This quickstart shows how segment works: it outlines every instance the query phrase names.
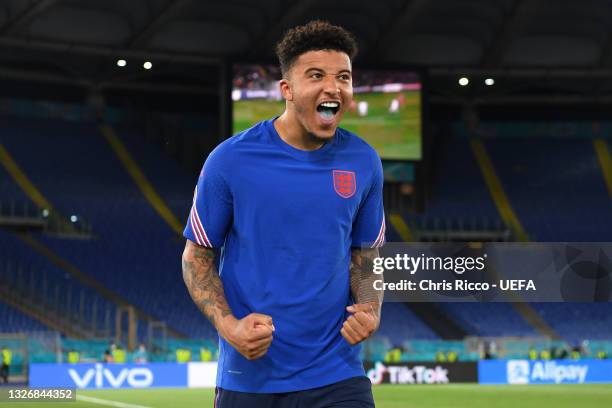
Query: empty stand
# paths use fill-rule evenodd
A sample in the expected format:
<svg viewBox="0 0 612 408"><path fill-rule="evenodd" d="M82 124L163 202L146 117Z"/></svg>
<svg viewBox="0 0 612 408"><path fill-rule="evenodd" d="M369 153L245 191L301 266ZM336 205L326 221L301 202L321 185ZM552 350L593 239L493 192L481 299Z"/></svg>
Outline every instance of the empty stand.
<svg viewBox="0 0 612 408"><path fill-rule="evenodd" d="M504 303L441 303L439 305L443 312L455 322L465 329L468 335L488 337L515 336L532 336L537 335L536 331L528 324L510 304Z"/></svg>
<svg viewBox="0 0 612 408"><path fill-rule="evenodd" d="M531 303L532 306L545 321L558 332L561 337L572 345L578 345L585 340L606 340L612 338L612 304L608 302L600 303Z"/></svg>
<svg viewBox="0 0 612 408"><path fill-rule="evenodd" d="M405 341L411 339L438 339L439 337L435 332L420 319L417 315L400 303L395 303L387 302L383 304L382 313L382 319L377 334L388 338L391 344L396 345L400 345Z"/></svg>
<svg viewBox="0 0 612 408"><path fill-rule="evenodd" d="M58 254L73 263L112 291L183 333L195 336L213 336L214 332L206 319L199 313L186 292L182 279L180 260L184 241L169 228L147 202L124 170L96 125L49 120L5 119L4 126L3 143L33 182L62 214L82 216L91 222L95 240L65 240L43 235L37 237ZM161 172L146 174L156 186L159 181L163 197L168 197L188 184L195 182L195 176L181 170L167 157L163 163L157 162L162 156L158 155L148 162L156 161L154 166L165 168L176 167L169 173L189 181L177 181L178 187L168 182L167 174ZM188 208L193 190L193 184L182 192L183 199L173 199L174 207ZM169 193L165 192L168 185L174 189ZM146 327L141 327L141 335L146 334ZM38 149L30 149L30 145L36 145Z"/></svg>
<svg viewBox="0 0 612 408"><path fill-rule="evenodd" d="M503 185L517 215L533 240L544 242L576 241L575 242L612 241L612 208L599 163L591 140L563 138L549 139L531 139L487 139L485 143Z"/></svg>
<svg viewBox="0 0 612 408"><path fill-rule="evenodd" d="M11 333L28 332L47 331L49 328L37 320L34 319L14 308L0 301L0 333Z"/></svg>

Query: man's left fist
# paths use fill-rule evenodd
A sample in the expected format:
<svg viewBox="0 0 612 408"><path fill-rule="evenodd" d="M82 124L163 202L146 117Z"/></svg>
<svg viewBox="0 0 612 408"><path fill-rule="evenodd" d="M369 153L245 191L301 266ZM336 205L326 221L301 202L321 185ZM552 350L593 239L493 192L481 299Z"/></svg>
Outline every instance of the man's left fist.
<svg viewBox="0 0 612 408"><path fill-rule="evenodd" d="M371 336L377 329L379 324L379 313L376 311L379 309L379 305L374 303L366 303L362 304L354 304L345 308L348 312L352 313L343 324L341 331L342 336L344 337L349 344L354 345L359 343Z"/></svg>

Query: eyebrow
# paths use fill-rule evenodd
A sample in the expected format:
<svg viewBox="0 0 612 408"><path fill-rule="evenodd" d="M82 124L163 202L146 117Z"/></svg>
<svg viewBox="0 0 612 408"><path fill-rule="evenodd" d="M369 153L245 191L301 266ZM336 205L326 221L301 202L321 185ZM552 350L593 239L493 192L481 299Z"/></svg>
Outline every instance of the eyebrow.
<svg viewBox="0 0 612 408"><path fill-rule="evenodd" d="M313 67L306 69L305 73L312 71L326 72L323 69L314 67ZM343 69L338 72L338 74L346 73L351 74L353 73L349 70L347 69Z"/></svg>

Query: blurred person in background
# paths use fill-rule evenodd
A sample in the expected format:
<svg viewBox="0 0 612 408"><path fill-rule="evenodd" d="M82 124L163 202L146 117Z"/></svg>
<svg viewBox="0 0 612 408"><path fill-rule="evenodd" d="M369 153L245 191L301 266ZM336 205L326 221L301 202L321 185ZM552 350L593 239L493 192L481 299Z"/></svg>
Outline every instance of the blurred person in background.
<svg viewBox="0 0 612 408"><path fill-rule="evenodd" d="M10 372L10 367L12 360L12 352L6 346L2 346L0 354L2 365L1 363L0 370L0 376L5 384L8 383Z"/></svg>
<svg viewBox="0 0 612 408"><path fill-rule="evenodd" d="M103 362L106 363L113 363L114 361L113 357L110 351L108 349L104 351L103 356Z"/></svg>
<svg viewBox="0 0 612 408"><path fill-rule="evenodd" d="M133 355L133 361L136 363L147 363L148 361L148 357L146 349L144 343L140 343L138 348L136 352Z"/></svg>

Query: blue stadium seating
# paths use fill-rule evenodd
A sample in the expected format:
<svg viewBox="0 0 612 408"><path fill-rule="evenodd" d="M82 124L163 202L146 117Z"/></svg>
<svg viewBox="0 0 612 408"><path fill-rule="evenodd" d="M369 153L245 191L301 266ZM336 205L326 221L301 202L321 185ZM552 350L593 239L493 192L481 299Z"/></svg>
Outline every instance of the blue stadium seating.
<svg viewBox="0 0 612 408"><path fill-rule="evenodd" d="M530 237L533 241L548 242L570 241L577 242L612 241L612 208L599 163L591 139L543 139L489 139L484 142L509 199L516 213Z"/></svg>
<svg viewBox="0 0 612 408"><path fill-rule="evenodd" d="M17 205L23 205L24 203L28 205L33 206L33 204L27 196L23 192L21 188L15 183L13 179L8 173L5 169L4 166L0 166L0 205L7 206L11 202ZM0 136L0 144L2 144L2 139Z"/></svg>
<svg viewBox="0 0 612 408"><path fill-rule="evenodd" d="M0 301L0 333L12 333L25 332L46 331L50 329L40 322L24 314L20 311Z"/></svg>
<svg viewBox="0 0 612 408"><path fill-rule="evenodd" d="M449 138L438 162L437 176L433 182L426 210L423 214L410 214L410 218L415 220L452 219L463 219L467 221L474 219L479 221L484 220L498 221L500 218L467 140L459 138Z"/></svg>
<svg viewBox="0 0 612 408"><path fill-rule="evenodd" d="M478 336L490 336L494 337L505 336L532 336L537 335L536 331L521 317L511 304L503 303L441 303L440 306L442 310L468 332L469 335Z"/></svg>
<svg viewBox="0 0 612 408"><path fill-rule="evenodd" d="M57 313L65 318L79 318L81 292L84 296L83 311L83 317L88 323L89 330L94 304L96 308L96 328L99 332L105 328L105 311L109 306L114 311L114 305L107 301L94 290L82 284L70 274L56 266L43 256L36 252L13 234L0 229L0 246L6 254L0 259L0 283L4 282L8 284L12 291L17 291L23 297L33 296L29 305L40 309L44 308ZM110 321L110 334L114 332L114 321ZM59 289L58 298L54 292ZM47 303L42 302L46 299Z"/></svg>
<svg viewBox="0 0 612 408"><path fill-rule="evenodd" d="M120 137L134 159L153 184L164 201L182 223L186 220L191 206L191 196L198 178L198 172L185 170L173 160L156 145L146 141L142 135L142 131L138 129L126 128L115 128L116 132ZM206 157L201 157L201 164L203 164Z"/></svg>
<svg viewBox="0 0 612 408"><path fill-rule="evenodd" d="M483 140L496 172L517 215L532 240L543 242L575 241L580 242L612 240L612 210L599 162L590 139L563 138L497 139L492 138ZM471 223L496 225L500 219L466 137L455 136L447 141L432 188L426 211L421 214L409 214L408 218L421 228L432 228L434 222L467 226Z"/></svg>
<svg viewBox="0 0 612 408"><path fill-rule="evenodd" d="M387 337L392 345L402 345L406 340L427 339L438 339L437 334L430 329L426 324L422 322L418 316L414 314L411 310L400 303L385 302L383 305L381 323L377 335Z"/></svg>
<svg viewBox="0 0 612 408"><path fill-rule="evenodd" d="M532 306L539 314L561 337L572 345L578 345L584 340L607 340L612 339L612 303L531 303Z"/></svg>
<svg viewBox="0 0 612 408"><path fill-rule="evenodd" d="M62 214L83 216L92 224L95 240L67 240L42 235L38 237L60 255L71 261L111 290L185 334L207 337L214 336L212 327L192 303L184 287L180 267L180 257L184 244L164 222L148 203L128 175L95 125L49 120L27 120L10 118L4 121L3 143L34 183ZM179 187L183 181L177 181L178 189L183 190L182 208L190 205L193 186ZM186 179L185 185L194 181L196 176L173 169L178 180ZM164 183L157 179L163 172L148 174L154 185L173 186L168 182ZM177 165L166 159L162 167L169 168ZM149 169L159 166L159 161L148 165ZM30 149L35 144L38 149Z"/></svg>

